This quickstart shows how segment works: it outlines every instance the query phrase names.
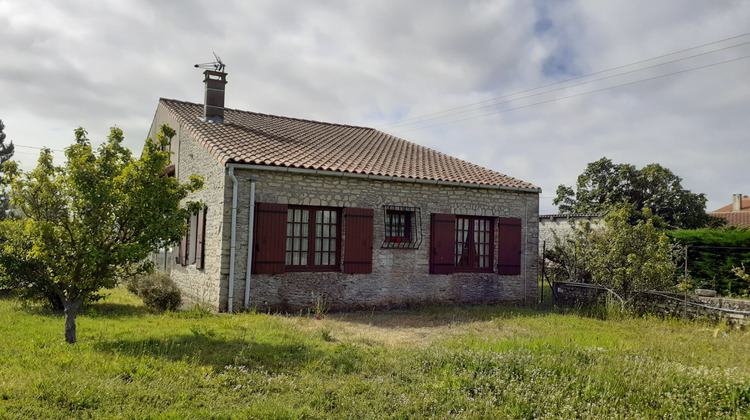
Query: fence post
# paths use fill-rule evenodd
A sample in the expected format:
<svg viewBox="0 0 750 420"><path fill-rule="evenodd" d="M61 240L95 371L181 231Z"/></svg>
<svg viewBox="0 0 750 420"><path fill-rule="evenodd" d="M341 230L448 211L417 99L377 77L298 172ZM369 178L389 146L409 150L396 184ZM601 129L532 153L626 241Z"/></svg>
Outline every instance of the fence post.
<svg viewBox="0 0 750 420"><path fill-rule="evenodd" d="M540 298L539 303L543 303L544 301L544 284L546 261L546 241L547 240L543 241L542 256L542 262L541 260L542 265L541 270L540 293Z"/></svg>
<svg viewBox="0 0 750 420"><path fill-rule="evenodd" d="M688 244L685 248L685 252L684 273L684 282L685 280L684 289L684 318L687 319L687 299L688 277L688 250L689 246Z"/></svg>

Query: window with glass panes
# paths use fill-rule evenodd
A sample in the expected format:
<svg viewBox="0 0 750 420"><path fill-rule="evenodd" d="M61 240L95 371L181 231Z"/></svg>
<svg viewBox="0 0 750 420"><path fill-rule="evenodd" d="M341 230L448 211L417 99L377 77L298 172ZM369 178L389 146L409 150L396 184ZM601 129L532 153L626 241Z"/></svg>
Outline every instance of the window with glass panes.
<svg viewBox="0 0 750 420"><path fill-rule="evenodd" d="M494 231L492 218L465 216L456 216L455 243L455 263L456 271L492 271L493 258L494 252L493 242Z"/></svg>
<svg viewBox="0 0 750 420"><path fill-rule="evenodd" d="M385 216L385 238L386 242L393 242L398 243L411 241L411 212L403 211L387 210Z"/></svg>
<svg viewBox="0 0 750 420"><path fill-rule="evenodd" d="M289 270L300 269L338 269L339 255L340 222L339 210L327 208L289 206L287 214L287 236L285 264Z"/></svg>

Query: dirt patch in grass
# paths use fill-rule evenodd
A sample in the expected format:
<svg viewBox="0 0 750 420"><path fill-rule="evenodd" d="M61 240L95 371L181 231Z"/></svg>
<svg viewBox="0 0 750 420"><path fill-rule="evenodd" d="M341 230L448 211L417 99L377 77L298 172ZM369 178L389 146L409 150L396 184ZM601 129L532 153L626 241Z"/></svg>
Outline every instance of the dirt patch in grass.
<svg viewBox="0 0 750 420"><path fill-rule="evenodd" d="M438 313L423 313L411 311L398 311L368 312L331 313L322 319L298 317L290 317L289 321L305 330L325 330L333 340L356 342L389 347L418 346L426 346L435 342L448 340L468 335L485 335L497 338L522 333L525 329L517 325L505 323L500 327L495 318L477 320L475 315L453 311Z"/></svg>

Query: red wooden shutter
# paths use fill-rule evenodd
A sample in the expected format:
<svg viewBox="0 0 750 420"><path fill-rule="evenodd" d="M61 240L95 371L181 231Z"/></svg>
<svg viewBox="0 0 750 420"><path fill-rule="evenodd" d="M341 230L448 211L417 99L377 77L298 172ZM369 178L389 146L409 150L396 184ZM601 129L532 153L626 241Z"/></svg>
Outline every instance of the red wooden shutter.
<svg viewBox="0 0 750 420"><path fill-rule="evenodd" d="M351 274L367 274L372 272L373 219L374 215L374 209L346 208L346 217L345 234L346 232L344 263L344 273Z"/></svg>
<svg viewBox="0 0 750 420"><path fill-rule="evenodd" d="M202 269L204 266L204 245L206 212L206 208L201 208L198 213L197 220L197 238L196 242L195 263L197 269Z"/></svg>
<svg viewBox="0 0 750 420"><path fill-rule="evenodd" d="M188 264L196 264L197 244L197 225L198 215L193 213L190 217L189 227L188 252Z"/></svg>
<svg viewBox="0 0 750 420"><path fill-rule="evenodd" d="M284 204L256 203L254 235L253 273L260 274L276 274L285 273L287 220L288 206Z"/></svg>
<svg viewBox="0 0 750 420"><path fill-rule="evenodd" d="M187 260L186 256L187 246L187 232L181 239L179 247L178 260L178 264L183 266L186 265L186 260Z"/></svg>
<svg viewBox="0 0 750 420"><path fill-rule="evenodd" d="M443 214L431 214L430 245L430 274L449 274L454 272L455 264L455 227L456 219L455 215Z"/></svg>
<svg viewBox="0 0 750 420"><path fill-rule="evenodd" d="M513 218L499 218L498 263L498 274L507 275L517 275L521 274L521 219Z"/></svg>

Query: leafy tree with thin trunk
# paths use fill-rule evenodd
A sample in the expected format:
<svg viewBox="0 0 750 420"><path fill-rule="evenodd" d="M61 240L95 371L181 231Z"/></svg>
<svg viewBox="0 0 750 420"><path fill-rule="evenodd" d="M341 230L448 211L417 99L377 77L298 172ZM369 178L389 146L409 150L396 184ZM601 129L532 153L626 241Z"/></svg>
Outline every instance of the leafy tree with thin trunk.
<svg viewBox="0 0 750 420"><path fill-rule="evenodd" d="M123 132L118 128L112 128L108 140L95 151L82 128L75 129L75 143L65 149L66 161L63 166L54 166L50 149L42 149L36 168L29 172L20 171L14 161L6 163L4 170L11 181L10 199L26 214L26 220L6 222L23 224L22 228L2 229L0 236L5 235L6 246L15 247L28 264L43 268L43 273L26 286L36 288L41 292L51 290L63 306L65 315L65 338L68 343L76 342L76 315L82 304L96 298L99 289L114 286L118 280L151 270L146 258L153 250L177 242L184 233L190 210L180 203L192 192L201 188L204 180L194 175L188 183L182 184L175 178L164 176L170 157L163 149L175 135L175 131L164 125L155 141L148 138L141 157L136 159L123 144ZM13 269L24 265L3 264L0 273L5 279L23 277Z"/></svg>
<svg viewBox="0 0 750 420"><path fill-rule="evenodd" d="M556 243L551 252L555 262L551 271L566 280L590 282L608 287L621 297L624 305L629 305L635 301L643 291L662 290L675 284L675 276L682 248L671 240L664 231L654 226L652 214L647 210L638 216L633 206L625 204L612 209L604 218L603 223L596 225L586 222L576 225L571 236L564 238L556 238Z"/></svg>
<svg viewBox="0 0 750 420"><path fill-rule="evenodd" d="M14 153L14 145L12 141L8 144L5 143L6 137L4 130L5 126L2 120L0 120L0 168L7 161L11 159ZM9 205L9 200L7 194L3 191L7 184L4 179L0 183L0 220L3 220L6 216Z"/></svg>

